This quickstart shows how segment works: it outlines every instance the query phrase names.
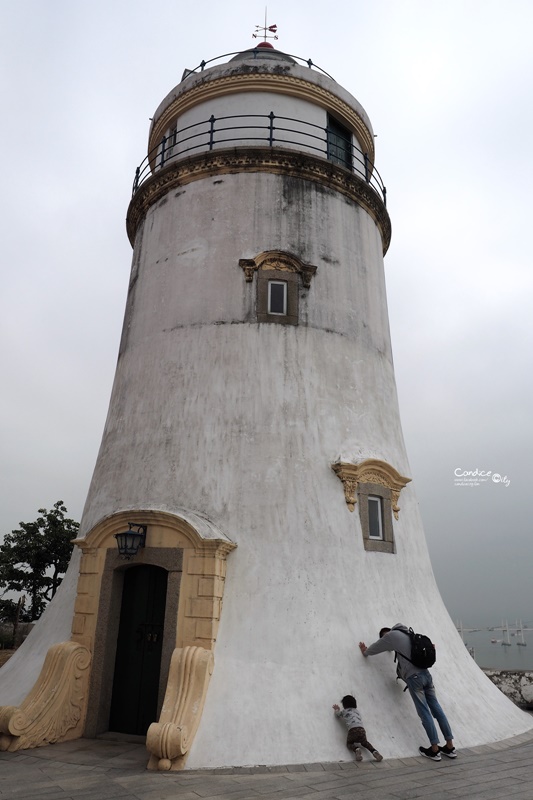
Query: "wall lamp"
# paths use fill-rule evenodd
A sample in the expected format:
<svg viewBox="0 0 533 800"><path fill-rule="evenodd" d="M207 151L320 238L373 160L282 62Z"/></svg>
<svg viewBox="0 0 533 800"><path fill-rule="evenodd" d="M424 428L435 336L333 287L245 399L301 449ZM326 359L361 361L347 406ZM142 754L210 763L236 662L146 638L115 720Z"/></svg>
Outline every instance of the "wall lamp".
<svg viewBox="0 0 533 800"><path fill-rule="evenodd" d="M147 529L147 525L141 525L134 523L128 523L128 530L114 535L116 540L120 556L125 559L130 559L136 556L140 548L144 549Z"/></svg>

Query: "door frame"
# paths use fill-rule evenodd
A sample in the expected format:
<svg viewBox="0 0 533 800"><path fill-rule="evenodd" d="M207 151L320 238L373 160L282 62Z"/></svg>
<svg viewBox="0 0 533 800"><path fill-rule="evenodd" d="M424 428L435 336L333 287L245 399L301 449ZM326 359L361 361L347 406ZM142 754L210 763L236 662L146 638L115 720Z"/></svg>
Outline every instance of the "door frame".
<svg viewBox="0 0 533 800"><path fill-rule="evenodd" d="M214 651L222 604L226 571L226 555L237 546L223 533L206 519L186 510L181 516L155 511L129 511L116 514L95 526L86 536L74 542L83 550L71 639L86 646L92 654L92 662L89 689L84 701L85 722L82 735L91 739L107 731L124 575L131 563L120 559L113 534L126 528L128 522L148 525L146 545L135 558L135 564L147 564L164 568L168 573L164 634L159 690L158 714L164 698L172 654L176 648L192 646Z"/></svg>
<svg viewBox="0 0 533 800"><path fill-rule="evenodd" d="M170 663L176 637L177 611L180 591L183 550L158 549L155 553L146 553L146 557L140 562L131 563L122 561L117 552L108 549L102 578L97 627L104 634L95 638L90 689L90 698L84 735L91 738L107 731L112 698L113 682L122 599L124 577L129 568L142 565L155 566L165 569L168 575L157 709L157 716L159 715L167 682Z"/></svg>

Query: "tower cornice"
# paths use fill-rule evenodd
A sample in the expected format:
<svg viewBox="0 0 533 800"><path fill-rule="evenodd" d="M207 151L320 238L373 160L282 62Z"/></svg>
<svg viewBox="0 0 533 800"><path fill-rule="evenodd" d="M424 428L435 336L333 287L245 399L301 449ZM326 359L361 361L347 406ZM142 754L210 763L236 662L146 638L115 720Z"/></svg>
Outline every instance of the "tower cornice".
<svg viewBox="0 0 533 800"><path fill-rule="evenodd" d="M375 158L374 137L362 116L352 107L333 92L320 85L291 74L283 74L262 72L240 73L211 78L183 90L161 113L155 120L149 138L148 152L153 152L170 126L180 115L199 104L221 96L246 92L262 92L277 93L306 100L325 109L333 114L354 131L364 153L367 153L373 164Z"/></svg>
<svg viewBox="0 0 533 800"><path fill-rule="evenodd" d="M292 150L277 148L259 148L243 147L205 152L185 159L172 161L144 182L131 200L126 220L128 236L133 247L137 230L151 206L173 189L210 176L246 172L281 174L319 183L346 196L365 209L375 222L381 234L383 254L388 250L391 237L391 222L384 203L367 182L357 175L324 159Z"/></svg>

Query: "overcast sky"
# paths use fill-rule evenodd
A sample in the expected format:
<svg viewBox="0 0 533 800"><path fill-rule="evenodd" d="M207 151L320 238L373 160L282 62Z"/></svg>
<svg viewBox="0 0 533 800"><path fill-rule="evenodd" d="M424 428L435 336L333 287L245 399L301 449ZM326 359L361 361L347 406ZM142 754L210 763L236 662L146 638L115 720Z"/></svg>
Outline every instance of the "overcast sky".
<svg viewBox="0 0 533 800"><path fill-rule="evenodd" d="M278 49L313 60L363 103L376 132L376 164L387 187L393 235L386 262L390 323L404 434L436 577L451 615L467 625L497 623L501 618L533 620L532 439L533 390L532 363L533 338L531 249L533 173L533 3L529 0L340 0L335 2L269 2L268 22L278 24ZM135 166L144 158L150 117L184 70L213 57L253 46L252 32L264 19L264 5L229 0L189 5L168 0L1 0L0 52L2 184L1 440L0 533L36 518L38 508L64 499L71 516L80 519L103 429L118 350L131 256L124 223ZM455 485L455 470L498 473L510 482Z"/></svg>

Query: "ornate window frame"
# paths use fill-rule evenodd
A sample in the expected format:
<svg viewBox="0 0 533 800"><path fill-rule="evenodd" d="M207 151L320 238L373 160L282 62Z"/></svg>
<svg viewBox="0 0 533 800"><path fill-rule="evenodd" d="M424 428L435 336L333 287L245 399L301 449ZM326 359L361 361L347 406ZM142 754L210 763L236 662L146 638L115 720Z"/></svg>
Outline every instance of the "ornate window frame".
<svg viewBox="0 0 533 800"><path fill-rule="evenodd" d="M382 485L371 483L359 483L357 492L359 500L359 513L365 550L376 552L395 553L395 546L392 516L391 489ZM382 537L378 539L370 536L370 518L369 497L379 497L381 501L381 512Z"/></svg>
<svg viewBox="0 0 533 800"><path fill-rule="evenodd" d="M283 324L297 325L299 320L299 295L300 281L304 289L310 288L312 278L317 270L317 266L305 263L295 256L284 251L275 250L263 252L251 259L239 259L239 266L243 269L246 282L253 282L254 274L257 274L256 291L256 313L258 322L265 322ZM269 295L269 285L271 281L287 283L286 314L270 313L268 301Z"/></svg>
<svg viewBox="0 0 533 800"><path fill-rule="evenodd" d="M338 462L332 465L332 469L343 484L346 503L352 513L359 498L359 510L364 546L367 551L395 553L395 547L392 514L397 521L400 510L398 503L401 490L411 479L401 475L388 463L375 459L368 459L357 464L344 462ZM369 510L368 503L369 497L381 497L382 527L382 538L378 539L370 536Z"/></svg>

